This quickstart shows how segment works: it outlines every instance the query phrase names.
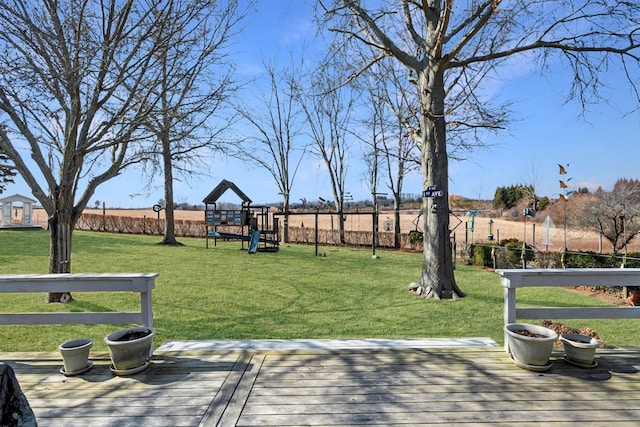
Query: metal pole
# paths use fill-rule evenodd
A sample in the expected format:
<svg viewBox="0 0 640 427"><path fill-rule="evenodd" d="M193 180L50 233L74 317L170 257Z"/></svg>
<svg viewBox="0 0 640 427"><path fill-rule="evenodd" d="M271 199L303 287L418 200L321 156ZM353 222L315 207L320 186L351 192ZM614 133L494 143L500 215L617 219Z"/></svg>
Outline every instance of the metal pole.
<svg viewBox="0 0 640 427"><path fill-rule="evenodd" d="M532 245L534 248L536 244L535 235L535 231L536 225L534 222L532 225Z"/></svg>
<svg viewBox="0 0 640 427"><path fill-rule="evenodd" d="M623 228L624 250L623 267L626 266L627 254L628 256L627 250L626 229L626 203L623 203L623 220L622 224Z"/></svg>
<svg viewBox="0 0 640 427"><path fill-rule="evenodd" d="M526 230L527 216L525 213L524 218L523 241L522 252L521 257L523 269L526 269Z"/></svg>
<svg viewBox="0 0 640 427"><path fill-rule="evenodd" d="M566 254L567 250L567 231L566 212L566 198L563 202L563 218L564 238L564 251Z"/></svg>
<svg viewBox="0 0 640 427"><path fill-rule="evenodd" d="M374 202L374 211L372 215L372 257L376 257L376 245L377 223L377 202Z"/></svg>

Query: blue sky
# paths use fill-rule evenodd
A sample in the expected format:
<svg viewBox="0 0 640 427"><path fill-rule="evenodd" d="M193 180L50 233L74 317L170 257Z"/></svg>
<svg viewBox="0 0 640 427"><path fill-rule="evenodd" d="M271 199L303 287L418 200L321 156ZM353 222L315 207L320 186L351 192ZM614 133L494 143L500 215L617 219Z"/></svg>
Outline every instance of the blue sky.
<svg viewBox="0 0 640 427"><path fill-rule="evenodd" d="M570 83L562 69L541 77L524 57L514 59L502 70L500 79L495 79L486 90L503 99L514 101L515 117L509 128L499 136L486 139L487 148L470 153L468 161L450 163L450 193L473 199L492 199L497 187L519 184L534 184L539 195L554 198L561 192L558 183L558 163L566 165L571 186L610 189L618 178L640 178L638 155L640 151L640 112L627 113L638 107L633 94L614 69L608 77L610 103L591 106L584 119L580 117L581 109L574 103L564 103ZM312 42L315 28L311 20L310 2L295 0L260 0L257 5L258 12L249 17L242 32L234 42L237 49L237 68L240 79L256 77L262 72L262 62L277 57L287 58L290 50L299 48L305 40L306 49L313 49ZM174 192L176 201L197 204L223 179L233 181L256 203L276 202L282 200L270 174L257 167L235 160L216 157L211 162L210 168L187 182L175 182ZM139 171L131 170L99 187L90 204L98 200L110 207L137 208L150 207L163 197L161 187L148 195L140 185ZM320 162L310 159L300 171L295 181L291 199L295 202L302 198L313 200L331 198L331 186ZM347 190L358 200L370 198L368 186L362 180L361 155L355 151L351 153ZM403 192L414 194L422 193L421 178L415 175L407 178ZM29 188L20 179L6 187L5 195L19 193L30 197ZM234 195L229 194L221 201L238 201Z"/></svg>

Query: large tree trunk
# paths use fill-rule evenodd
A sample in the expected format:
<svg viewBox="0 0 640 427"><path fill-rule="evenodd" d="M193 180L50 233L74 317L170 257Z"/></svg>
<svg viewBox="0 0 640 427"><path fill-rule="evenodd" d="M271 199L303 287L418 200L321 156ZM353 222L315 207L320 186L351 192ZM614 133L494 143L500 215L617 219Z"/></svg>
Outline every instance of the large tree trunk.
<svg viewBox="0 0 640 427"><path fill-rule="evenodd" d="M400 212L400 193L394 193L394 248L399 249L401 246L401 233Z"/></svg>
<svg viewBox="0 0 640 427"><path fill-rule="evenodd" d="M340 208L338 212L339 213L338 218L339 233L340 241L341 244L344 245L346 244L345 227L345 217L343 209L343 205L341 202Z"/></svg>
<svg viewBox="0 0 640 427"><path fill-rule="evenodd" d="M71 260L72 232L74 227L75 221L73 217L73 212L71 208L64 208L65 203L60 203L58 198L56 202L56 208L54 213L49 216L48 222L50 233L50 254L49 273L71 273ZM49 293L47 299L48 303L60 302L65 303L72 301L73 298L70 292L63 292L61 293Z"/></svg>
<svg viewBox="0 0 640 427"><path fill-rule="evenodd" d="M281 223L282 229L282 240L285 244L289 242L289 234L288 236L289 228L289 193L286 193L284 196L283 211L284 209L284 220L282 225Z"/></svg>
<svg viewBox="0 0 640 427"><path fill-rule="evenodd" d="M175 234L174 198L173 191L173 174L172 163L171 146L168 135L165 135L166 140L162 142L162 153L164 173L165 214L165 219L164 232L162 244L177 245L178 243Z"/></svg>
<svg viewBox="0 0 640 427"><path fill-rule="evenodd" d="M427 298L446 299L456 299L465 296L455 282L449 226L448 184L448 158L446 146L446 124L444 110L445 95L443 73L435 66L419 74L420 99L422 111L421 120L423 190L434 186L444 194L439 197L423 197L422 209L424 213L423 256L422 275L418 282L422 290L420 294Z"/></svg>

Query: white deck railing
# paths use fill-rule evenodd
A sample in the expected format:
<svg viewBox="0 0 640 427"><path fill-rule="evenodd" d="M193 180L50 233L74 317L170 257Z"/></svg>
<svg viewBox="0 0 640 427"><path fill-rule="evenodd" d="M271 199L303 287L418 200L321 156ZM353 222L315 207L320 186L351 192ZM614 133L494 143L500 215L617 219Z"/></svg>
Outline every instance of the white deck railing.
<svg viewBox="0 0 640 427"><path fill-rule="evenodd" d="M136 323L149 327L153 327L152 296L152 291L155 287L155 279L158 273L102 273L98 274L28 274L0 275L0 293L54 292L135 292L140 294L140 312L89 312L23 313L0 313L0 324L4 325L17 324L122 324Z"/></svg>
<svg viewBox="0 0 640 427"><path fill-rule="evenodd" d="M593 269L500 269L495 272L501 276L501 283L504 288L504 324L513 323L519 318L528 319L611 319L640 318L640 307L518 307L516 301L516 292L517 288L538 287L560 287L593 286L609 287L616 286L640 286L640 269L636 268L595 268Z"/></svg>

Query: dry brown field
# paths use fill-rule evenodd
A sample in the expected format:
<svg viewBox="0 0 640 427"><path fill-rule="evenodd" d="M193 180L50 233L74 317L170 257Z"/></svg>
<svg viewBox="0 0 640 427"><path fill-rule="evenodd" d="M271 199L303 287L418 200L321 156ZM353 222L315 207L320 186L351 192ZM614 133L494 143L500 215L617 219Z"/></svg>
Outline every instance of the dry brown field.
<svg viewBox="0 0 640 427"><path fill-rule="evenodd" d="M561 223L548 231L542 224L527 221L526 226L522 219L518 220L499 218L492 218L493 223L491 230L495 241L508 238L516 238L521 241L525 239L528 243L534 243L538 249L561 251L564 245L564 230ZM454 230L455 238L459 244L487 242L489 233L489 218L476 216L472 231L470 219L464 216L451 217L451 226ZM610 252L610 244L604 239L600 239L598 233L569 227L566 232L567 246L568 250L585 250L606 253ZM350 230L370 231L372 227L372 216L346 214L345 229ZM151 209L109 209L104 212L108 215L157 218L158 214ZM401 212L401 229L404 234L416 228L415 223L418 213L415 209ZM302 216L291 216L289 222L291 227L315 227L315 217L313 212ZM175 212L176 219L183 220L204 221L204 211L191 211L179 210ZM393 230L393 212L381 210L379 214L379 223L380 231ZM337 219L335 215L319 215L318 220L318 228L328 230L337 227ZM42 209L34 209L33 222L46 228L46 215ZM631 243L627 248L629 252L640 251L640 241ZM85 209L85 213L101 214L103 209ZM165 212L161 211L160 218L164 217ZM549 245L546 244L548 233L549 239ZM531 238L535 234L535 241Z"/></svg>

